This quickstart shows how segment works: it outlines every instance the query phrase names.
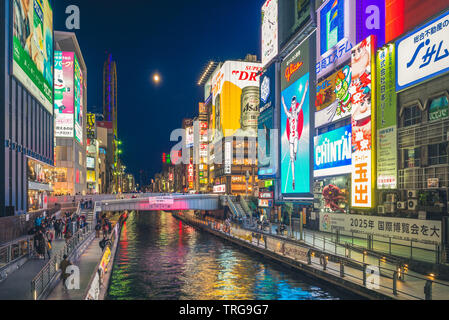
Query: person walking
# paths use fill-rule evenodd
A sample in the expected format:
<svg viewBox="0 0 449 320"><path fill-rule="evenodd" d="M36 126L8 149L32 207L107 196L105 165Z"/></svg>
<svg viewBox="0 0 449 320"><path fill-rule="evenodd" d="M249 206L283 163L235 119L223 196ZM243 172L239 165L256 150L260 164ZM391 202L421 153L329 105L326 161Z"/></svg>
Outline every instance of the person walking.
<svg viewBox="0 0 449 320"><path fill-rule="evenodd" d="M63 259L60 264L61 274L61 278L63 282L63 288L66 289L67 289L67 284L66 282L69 276L68 272L67 274L67 269L71 264L69 260L68 259L67 255L65 255L64 254Z"/></svg>
<svg viewBox="0 0 449 320"><path fill-rule="evenodd" d="M100 236L101 226L100 222L97 222L96 226L95 227L96 234L96 238L99 238Z"/></svg>

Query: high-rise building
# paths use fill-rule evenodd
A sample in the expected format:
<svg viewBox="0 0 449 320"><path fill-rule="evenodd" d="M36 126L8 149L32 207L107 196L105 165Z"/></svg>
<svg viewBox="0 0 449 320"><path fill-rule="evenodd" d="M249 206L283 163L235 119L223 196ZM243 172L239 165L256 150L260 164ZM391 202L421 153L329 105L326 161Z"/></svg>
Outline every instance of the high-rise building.
<svg viewBox="0 0 449 320"><path fill-rule="evenodd" d="M28 1L0 1L0 75L0 127L0 137L2 144L0 151L0 216L21 214L30 211L46 208L47 197L52 191L52 178L51 171L54 160L53 86L53 10L48 0L36 2L34 10L41 12L39 16L35 15L31 23L29 17L34 11Z"/></svg>
<svg viewBox="0 0 449 320"><path fill-rule="evenodd" d="M112 59L112 55L110 53L107 59L104 64L103 75L103 109L104 121L109 121L113 123L113 132L115 137L117 137L117 73L116 62Z"/></svg>
<svg viewBox="0 0 449 320"><path fill-rule="evenodd" d="M75 34L71 32L54 31L55 57L55 99L54 103L55 123L55 147L54 194L86 194L87 181L86 162L86 149L87 145L86 132L87 97L86 83L87 75L87 70L80 47Z"/></svg>

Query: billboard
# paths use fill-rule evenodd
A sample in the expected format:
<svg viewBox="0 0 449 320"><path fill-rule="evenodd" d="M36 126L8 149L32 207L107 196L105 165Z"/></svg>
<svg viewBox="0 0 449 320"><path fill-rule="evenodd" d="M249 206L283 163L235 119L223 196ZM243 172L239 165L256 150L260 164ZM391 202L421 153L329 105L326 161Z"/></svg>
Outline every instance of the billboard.
<svg viewBox="0 0 449 320"><path fill-rule="evenodd" d="M352 107L350 90L351 80L351 69L349 65L347 65L317 84L315 106L316 111L315 114L315 128L320 127L347 117L351 116Z"/></svg>
<svg viewBox="0 0 449 320"><path fill-rule="evenodd" d="M86 137L89 139L96 139L96 123L95 114L91 113L87 113L86 126Z"/></svg>
<svg viewBox="0 0 449 320"><path fill-rule="evenodd" d="M411 241L411 240L421 242L440 244L442 241L442 228L441 221L424 220L401 218L384 217L374 216L325 213L320 213L319 219L320 223L319 231L336 233L337 229L342 235L344 231L346 234L357 233L370 234L383 237Z"/></svg>
<svg viewBox="0 0 449 320"><path fill-rule="evenodd" d="M53 10L48 0L13 0L13 66L12 68L13 74L36 99L47 109L50 114L53 114Z"/></svg>
<svg viewBox="0 0 449 320"><path fill-rule="evenodd" d="M287 1L283 0L279 2L279 43L281 47L285 45L290 38L305 25L311 18L311 3L314 4L314 1L310 0L305 0Z"/></svg>
<svg viewBox="0 0 449 320"><path fill-rule="evenodd" d="M440 13L449 7L449 0L429 0L425 1L419 0L385 0L386 10L386 43L410 31L433 16Z"/></svg>
<svg viewBox="0 0 449 320"><path fill-rule="evenodd" d="M317 78L322 77L342 63L346 60L350 59L352 49L356 42L355 25L356 5L355 0L328 0L317 10L317 55L316 68Z"/></svg>
<svg viewBox="0 0 449 320"><path fill-rule="evenodd" d="M88 170L86 171L87 175L87 182L96 182L96 175L95 171L91 170Z"/></svg>
<svg viewBox="0 0 449 320"><path fill-rule="evenodd" d="M278 0L267 0L262 7L261 14L262 24L261 28L262 36L261 34L262 40L261 44L262 46L262 66L266 66L278 53Z"/></svg>
<svg viewBox="0 0 449 320"><path fill-rule="evenodd" d="M90 169L95 169L95 158L93 157L87 156L86 159L86 167Z"/></svg>
<svg viewBox="0 0 449 320"><path fill-rule="evenodd" d="M397 135L397 100L395 88L395 48L394 44L390 44L385 47L378 50L376 67L377 69L377 102L378 104L377 111L377 185L378 189L397 189L397 164L398 160Z"/></svg>
<svg viewBox="0 0 449 320"><path fill-rule="evenodd" d="M441 74L449 71L449 11L443 15L422 26L412 33L407 36L400 39L396 42L396 59L397 63L396 72L396 91L400 91L435 77Z"/></svg>
<svg viewBox="0 0 449 320"><path fill-rule="evenodd" d="M262 70L261 64L257 63L238 61L227 61L213 77L212 82L212 112L213 116L212 123L212 128L214 132L212 139L215 141L222 138L234 135L257 136L257 119L259 115L260 94L259 93L259 77L258 73Z"/></svg>
<svg viewBox="0 0 449 320"><path fill-rule="evenodd" d="M373 61L375 44L375 40L374 36L370 36L355 47L353 48L351 61L352 71L352 78L350 90L352 94L352 194L352 207L367 208L371 208L373 204L373 176L375 173L375 168L374 139L372 139L372 131L374 127L375 129L372 108L376 106L373 102L375 95L373 94L375 87L372 89L372 82L375 78L375 74L370 73L374 65Z"/></svg>
<svg viewBox="0 0 449 320"><path fill-rule="evenodd" d="M314 42L314 35L305 40L285 58L281 65L281 157L280 161L281 169L281 193L285 195L302 194L310 194L311 190L311 145L310 133L311 135L310 120L311 111L310 104L310 58L310 42Z"/></svg>
<svg viewBox="0 0 449 320"><path fill-rule="evenodd" d="M330 176L350 173L352 170L351 162L352 156L352 134L351 136L352 129L351 125L348 125L315 137L314 138L314 177Z"/></svg>
<svg viewBox="0 0 449 320"><path fill-rule="evenodd" d="M193 147L194 143L194 130L193 126L191 126L186 128L186 147L188 148Z"/></svg>
<svg viewBox="0 0 449 320"><path fill-rule="evenodd" d="M275 76L276 74L276 65L272 64L268 69L261 77L260 86L260 114L258 120L258 165L259 169L258 176L274 177L277 172L277 163L278 151L274 149L277 144L277 137L278 137L272 129L274 129L274 114L275 108L276 86Z"/></svg>
<svg viewBox="0 0 449 320"><path fill-rule="evenodd" d="M83 75L79 63L75 54L75 61L74 66L75 72L74 71L75 94L75 119L74 123L75 131L75 137L77 141L81 144L83 144L83 110L84 80Z"/></svg>
<svg viewBox="0 0 449 320"><path fill-rule="evenodd" d="M54 105L55 127L55 137L74 137L74 52L68 52L54 51L54 72L55 76L54 83Z"/></svg>

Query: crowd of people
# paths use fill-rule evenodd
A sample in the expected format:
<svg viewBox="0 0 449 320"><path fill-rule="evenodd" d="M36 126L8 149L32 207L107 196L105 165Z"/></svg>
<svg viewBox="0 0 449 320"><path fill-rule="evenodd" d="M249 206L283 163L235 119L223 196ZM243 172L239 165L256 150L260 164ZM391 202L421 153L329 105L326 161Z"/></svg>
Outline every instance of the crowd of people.
<svg viewBox="0 0 449 320"><path fill-rule="evenodd" d="M38 258L41 259L51 258L52 244L53 240L65 239L67 243L78 230L85 228L87 224L86 216L83 214L79 215L75 213L66 212L65 214L58 217L55 215L51 217L41 214L35 218L34 227L29 232L30 235L34 235L34 247Z"/></svg>

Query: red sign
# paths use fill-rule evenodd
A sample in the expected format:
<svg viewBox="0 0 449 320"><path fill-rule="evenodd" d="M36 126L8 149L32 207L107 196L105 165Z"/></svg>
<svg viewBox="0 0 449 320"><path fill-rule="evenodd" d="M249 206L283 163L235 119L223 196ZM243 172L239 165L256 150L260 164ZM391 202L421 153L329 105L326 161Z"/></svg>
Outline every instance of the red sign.
<svg viewBox="0 0 449 320"><path fill-rule="evenodd" d="M273 199L273 192L260 192L259 194L259 198L262 199Z"/></svg>
<svg viewBox="0 0 449 320"><path fill-rule="evenodd" d="M285 77L288 83L290 80L292 75L296 72L302 67L303 63L304 62L299 62L295 64L290 64L286 69L285 73Z"/></svg>

